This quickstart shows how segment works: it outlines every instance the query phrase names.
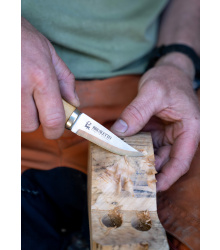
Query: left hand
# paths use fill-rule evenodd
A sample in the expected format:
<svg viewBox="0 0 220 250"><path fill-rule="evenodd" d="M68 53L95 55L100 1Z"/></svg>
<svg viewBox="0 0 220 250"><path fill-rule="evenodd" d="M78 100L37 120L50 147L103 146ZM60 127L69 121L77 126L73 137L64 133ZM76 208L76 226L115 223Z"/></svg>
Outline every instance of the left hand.
<svg viewBox="0 0 220 250"><path fill-rule="evenodd" d="M199 140L199 128L200 124L199 119L199 105L198 100L192 88L192 77L183 70L178 67L174 64L166 63L161 63L151 69L142 76L139 86L139 92L137 96L123 112L120 117L112 127L112 131L119 136L130 136L140 131L150 131L152 135L156 156L156 168L158 172L157 177L157 191L165 191L184 174L188 171L192 160L197 148Z"/></svg>

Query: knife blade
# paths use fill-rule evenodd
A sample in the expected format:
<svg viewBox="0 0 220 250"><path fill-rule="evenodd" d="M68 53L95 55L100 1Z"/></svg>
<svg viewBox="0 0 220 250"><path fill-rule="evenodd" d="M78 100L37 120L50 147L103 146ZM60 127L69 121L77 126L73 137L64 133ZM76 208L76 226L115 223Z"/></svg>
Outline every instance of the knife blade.
<svg viewBox="0 0 220 250"><path fill-rule="evenodd" d="M66 123L65 127L80 136L92 142L109 151L120 155L137 156L143 156L143 154L132 147L103 126L85 114L80 112L77 108L71 105L63 100L63 102L66 118Z"/></svg>

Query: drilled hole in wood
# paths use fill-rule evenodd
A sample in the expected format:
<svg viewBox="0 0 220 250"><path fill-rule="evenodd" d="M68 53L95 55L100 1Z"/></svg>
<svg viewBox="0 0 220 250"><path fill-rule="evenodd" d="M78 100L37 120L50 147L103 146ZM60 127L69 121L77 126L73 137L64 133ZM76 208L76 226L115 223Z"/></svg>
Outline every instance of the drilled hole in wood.
<svg viewBox="0 0 220 250"><path fill-rule="evenodd" d="M116 214L110 213L108 214L103 216L102 221L102 222L106 227L113 228L117 228L121 226L122 222L122 218L120 214Z"/></svg>
<svg viewBox="0 0 220 250"><path fill-rule="evenodd" d="M136 230L143 231L147 231L151 229L152 225L152 224L149 212L147 211L141 211L136 213L137 216L132 219L131 222L132 227L136 229Z"/></svg>

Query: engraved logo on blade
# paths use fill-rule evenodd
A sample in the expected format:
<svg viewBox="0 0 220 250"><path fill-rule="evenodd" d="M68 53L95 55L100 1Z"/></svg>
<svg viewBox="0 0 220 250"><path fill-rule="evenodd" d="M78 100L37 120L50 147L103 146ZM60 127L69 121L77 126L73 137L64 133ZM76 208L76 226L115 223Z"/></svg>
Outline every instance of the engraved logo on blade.
<svg viewBox="0 0 220 250"><path fill-rule="evenodd" d="M89 131L90 128L91 123L92 124L89 120L85 125L85 126Z"/></svg>
<svg viewBox="0 0 220 250"><path fill-rule="evenodd" d="M97 133L103 137L108 140L111 140L113 138L111 136L101 130L95 126L93 126L92 129L93 132Z"/></svg>
<svg viewBox="0 0 220 250"><path fill-rule="evenodd" d="M103 137L107 140L111 140L112 138L111 136L103 131L97 127L92 125L93 124L89 121L88 120L84 126L86 128L89 130L90 130L97 134L102 136Z"/></svg>

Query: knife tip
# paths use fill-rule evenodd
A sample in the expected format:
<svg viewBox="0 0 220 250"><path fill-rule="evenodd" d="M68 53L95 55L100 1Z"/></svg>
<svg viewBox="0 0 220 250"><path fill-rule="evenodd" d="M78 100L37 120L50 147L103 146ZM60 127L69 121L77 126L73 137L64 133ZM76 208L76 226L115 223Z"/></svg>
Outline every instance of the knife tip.
<svg viewBox="0 0 220 250"><path fill-rule="evenodd" d="M142 157L145 155L139 151L131 151L126 155L134 157Z"/></svg>

